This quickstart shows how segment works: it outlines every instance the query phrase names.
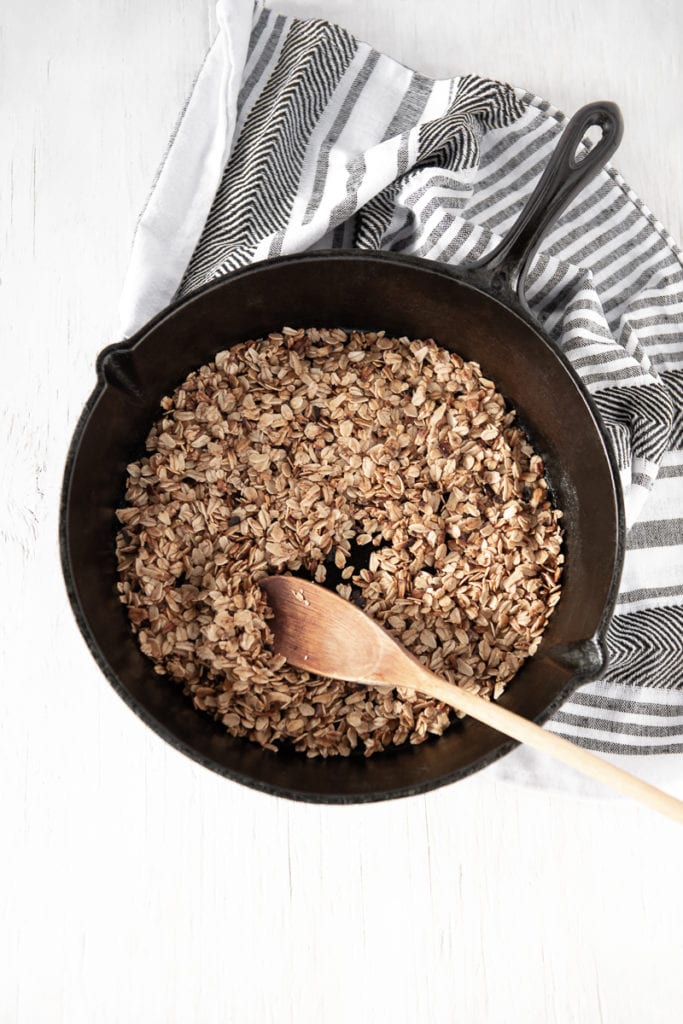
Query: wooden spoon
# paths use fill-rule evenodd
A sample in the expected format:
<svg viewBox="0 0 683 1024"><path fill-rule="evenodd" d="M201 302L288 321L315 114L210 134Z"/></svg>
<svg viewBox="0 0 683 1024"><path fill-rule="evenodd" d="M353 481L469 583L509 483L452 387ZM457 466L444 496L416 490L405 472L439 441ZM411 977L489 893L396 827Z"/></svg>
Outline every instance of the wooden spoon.
<svg viewBox="0 0 683 1024"><path fill-rule="evenodd" d="M499 705L488 701L436 676L388 634L382 627L341 597L313 583L289 576L272 576L259 581L276 616L270 624L275 640L275 650L295 667L329 677L373 686L404 687L436 699L482 722L501 733L546 753L623 794L683 823L683 802L665 793L582 748Z"/></svg>

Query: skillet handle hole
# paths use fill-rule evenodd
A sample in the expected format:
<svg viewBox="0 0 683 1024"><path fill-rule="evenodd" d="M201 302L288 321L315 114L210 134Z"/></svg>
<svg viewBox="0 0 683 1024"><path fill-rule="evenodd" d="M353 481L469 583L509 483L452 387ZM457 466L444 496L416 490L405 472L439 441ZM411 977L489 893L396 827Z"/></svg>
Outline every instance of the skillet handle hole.
<svg viewBox="0 0 683 1024"><path fill-rule="evenodd" d="M599 143L603 136L604 132L600 125L596 124L589 127L586 131L573 156L572 162L575 166L581 163L592 149Z"/></svg>

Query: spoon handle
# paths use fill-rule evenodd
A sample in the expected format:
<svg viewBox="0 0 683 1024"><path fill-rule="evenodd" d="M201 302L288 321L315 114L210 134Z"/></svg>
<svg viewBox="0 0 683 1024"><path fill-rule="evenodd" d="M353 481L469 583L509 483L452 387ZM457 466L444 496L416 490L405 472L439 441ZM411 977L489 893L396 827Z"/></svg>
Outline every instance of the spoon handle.
<svg viewBox="0 0 683 1024"><path fill-rule="evenodd" d="M588 751L497 704L484 699L440 678L419 665L406 663L401 669L402 680L395 683L421 692L471 716L501 733L548 754L627 797L646 805L683 824L683 801L662 791Z"/></svg>

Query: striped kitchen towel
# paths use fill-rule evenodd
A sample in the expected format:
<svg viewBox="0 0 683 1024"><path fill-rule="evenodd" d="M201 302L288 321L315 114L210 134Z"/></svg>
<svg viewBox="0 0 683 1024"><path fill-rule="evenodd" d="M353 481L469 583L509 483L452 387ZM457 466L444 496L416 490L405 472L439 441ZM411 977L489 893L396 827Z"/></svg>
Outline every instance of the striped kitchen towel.
<svg viewBox="0 0 683 1024"><path fill-rule="evenodd" d="M345 247L392 250L460 265L490 251L510 228L537 181L563 128L564 115L530 93L471 75L434 81L379 53L328 21L287 18L248 0L221 0L217 6L219 31L195 82L137 229L122 301L123 332L130 334L171 300L250 262L307 249ZM600 409L620 466L629 530L625 568L615 616L608 634L610 665L603 678L582 687L555 716L548 728L624 764L640 758L636 771L653 779L683 776L683 733L683 267L679 247L614 169L608 168L577 198L551 231L532 267L526 293L533 313L570 359ZM517 750L495 768L499 775L572 786L570 774L527 750Z"/></svg>

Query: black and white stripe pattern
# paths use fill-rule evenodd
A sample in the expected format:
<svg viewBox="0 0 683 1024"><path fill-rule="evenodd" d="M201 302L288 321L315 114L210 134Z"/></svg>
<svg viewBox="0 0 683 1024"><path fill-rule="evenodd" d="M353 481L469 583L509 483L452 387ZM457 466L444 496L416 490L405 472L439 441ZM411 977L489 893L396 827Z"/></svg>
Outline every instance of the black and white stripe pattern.
<svg viewBox="0 0 683 1024"><path fill-rule="evenodd" d="M455 264L475 259L495 246L513 223L533 189L563 128L563 114L534 96L476 76L434 81L393 62L329 23L286 18L257 6L244 62L231 152L206 203L208 214L196 228L197 245L177 291L181 295L248 262L303 249L351 246L406 252ZM614 169L607 169L573 203L551 231L531 270L527 293L532 311L572 362L598 404L618 458L630 529L623 582L608 640L612 661L605 677L582 688L555 717L549 727L593 749L615 755L683 752L683 270L680 249Z"/></svg>

